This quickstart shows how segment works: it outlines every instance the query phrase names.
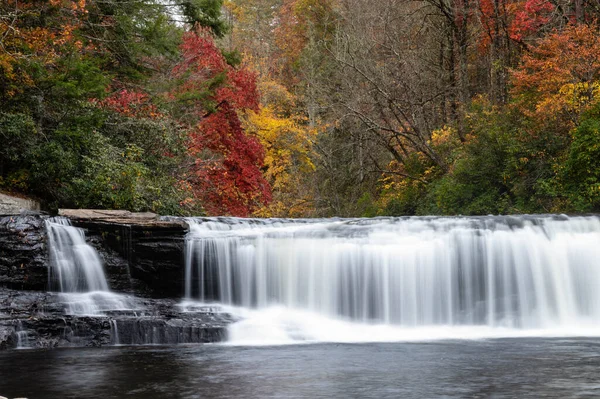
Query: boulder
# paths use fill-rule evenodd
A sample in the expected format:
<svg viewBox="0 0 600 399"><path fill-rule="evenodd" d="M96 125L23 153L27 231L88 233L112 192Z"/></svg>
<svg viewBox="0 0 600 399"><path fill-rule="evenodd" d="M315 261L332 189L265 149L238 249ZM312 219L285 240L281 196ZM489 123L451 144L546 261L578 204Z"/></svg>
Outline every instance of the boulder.
<svg viewBox="0 0 600 399"><path fill-rule="evenodd" d="M31 199L18 197L0 193L0 215L18 215L24 212L29 211L36 211L36 212L40 210L40 203L36 201Z"/></svg>

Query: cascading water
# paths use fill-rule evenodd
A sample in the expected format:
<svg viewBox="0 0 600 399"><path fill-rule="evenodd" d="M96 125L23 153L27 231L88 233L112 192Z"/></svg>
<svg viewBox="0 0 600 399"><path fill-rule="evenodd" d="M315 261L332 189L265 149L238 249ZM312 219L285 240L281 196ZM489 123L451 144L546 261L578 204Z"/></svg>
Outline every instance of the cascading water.
<svg viewBox="0 0 600 399"><path fill-rule="evenodd" d="M110 291L100 256L94 248L86 243L84 231L71 225L67 218L50 218L46 225L48 234L51 270L49 287L57 288L60 292L57 302L64 306L65 313L70 316L87 316L98 317L102 319L98 324L103 325L107 320L111 345L143 345L214 342L222 339L225 323L229 323L231 319L230 315L216 316L196 308L169 310L170 306L179 307L168 299L159 302L155 300L144 303L134 297L115 293ZM82 331L69 331L69 339L76 341L80 335L89 335L89 331L82 329ZM27 337L25 332L16 338ZM107 331L101 325L100 329Z"/></svg>
<svg viewBox="0 0 600 399"><path fill-rule="evenodd" d="M315 220L189 219L190 228L186 250L186 297L254 310L248 323L259 336L274 323L283 323L285 331L274 334L278 338L300 335L308 339L337 339L305 326L318 324L332 330L357 332L369 326L410 329L428 328L439 333L441 327L458 327L465 334L476 326L490 330L513 329L524 330L590 328L595 335L600 333L600 221L597 217L536 216L451 218L402 218ZM234 328L231 335L252 334L248 330L238 331ZM395 333L387 330L382 336L389 338ZM363 330L366 335L374 334L372 330Z"/></svg>
<svg viewBox="0 0 600 399"><path fill-rule="evenodd" d="M50 286L58 282L58 287L61 292L75 292L108 291L108 286L101 261L95 249L86 243L83 230L72 226L69 220L65 218L57 217L49 219L46 223L49 239L49 248L51 263Z"/></svg>
<svg viewBox="0 0 600 399"><path fill-rule="evenodd" d="M46 221L49 243L50 264L49 283L50 287L56 287L62 293L61 298L65 304L67 314L84 315L100 315L108 311L117 311L130 310L133 306L131 298L110 292L104 271L102 262L96 250L86 243L84 231L71 225L69 219L61 217L54 217Z"/></svg>
<svg viewBox="0 0 600 399"><path fill-rule="evenodd" d="M17 344L16 349L25 349L29 348L29 339L27 331L23 328L22 322L19 320L17 324L16 332L17 340Z"/></svg>

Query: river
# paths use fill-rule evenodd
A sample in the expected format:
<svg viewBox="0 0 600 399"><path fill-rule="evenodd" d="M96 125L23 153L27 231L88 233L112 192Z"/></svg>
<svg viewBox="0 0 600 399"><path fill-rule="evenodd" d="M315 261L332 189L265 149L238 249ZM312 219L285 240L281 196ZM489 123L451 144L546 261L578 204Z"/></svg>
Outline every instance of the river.
<svg viewBox="0 0 600 399"><path fill-rule="evenodd" d="M0 395L11 397L23 396L32 399L75 398L82 399L130 398L134 399L251 398L485 398L545 397L551 398L600 396L600 339L570 338L518 338L514 339L465 340L401 343L288 345L263 347L216 345L196 345L169 347L124 347L11 351L0 353Z"/></svg>

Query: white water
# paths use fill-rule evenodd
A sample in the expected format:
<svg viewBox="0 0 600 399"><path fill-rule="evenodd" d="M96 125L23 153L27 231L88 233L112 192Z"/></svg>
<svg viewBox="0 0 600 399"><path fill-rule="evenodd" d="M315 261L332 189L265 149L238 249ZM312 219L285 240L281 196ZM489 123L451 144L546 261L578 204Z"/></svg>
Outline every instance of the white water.
<svg viewBox="0 0 600 399"><path fill-rule="evenodd" d="M66 314L73 315L84 315L93 316L104 315L110 312L134 313L143 311L143 307L141 307L135 297L129 296L108 291L93 291L84 293L62 293L60 296L60 301L65 307Z"/></svg>
<svg viewBox="0 0 600 399"><path fill-rule="evenodd" d="M108 284L106 280L101 260L95 249L86 243L83 230L72 226L69 220L65 218L58 217L50 219L46 222L49 239L49 250L52 268L51 269L50 284L58 282L59 291L64 292L108 291Z"/></svg>
<svg viewBox="0 0 600 399"><path fill-rule="evenodd" d="M227 309L243 319L239 322L232 324L228 332L229 337L228 344L256 346L267 345L282 345L325 342L344 343L379 342L416 342L442 340L463 340L528 337L572 337L577 336L596 337L600 336L600 329L597 323L583 323L570 326L559 326L523 329L504 327L492 327L485 325L442 325L404 326L389 324L378 324L354 322L323 316L315 313L278 306L260 310L240 309Z"/></svg>
<svg viewBox="0 0 600 399"><path fill-rule="evenodd" d="M118 326L117 320L112 319L114 320L110 320L112 345L120 345Z"/></svg>
<svg viewBox="0 0 600 399"><path fill-rule="evenodd" d="M543 335L600 335L600 220L596 217L540 217L363 219L345 220L273 220L205 219L191 220L186 252L186 298L240 307L244 320L231 326L230 337L233 343L284 343L306 341L327 341L340 342Z"/></svg>
<svg viewBox="0 0 600 399"><path fill-rule="evenodd" d="M30 347L29 344L29 337L27 332L23 327L22 322L19 320L17 323L16 333L17 339L17 344L16 349L26 349Z"/></svg>
<svg viewBox="0 0 600 399"><path fill-rule="evenodd" d="M104 271L103 265L99 255L93 247L86 243L84 231L71 225L68 218L56 217L47 220L46 224L49 240L50 267L49 282L50 287L57 286L61 294L61 302L65 304L67 314L78 315L101 315L108 311L122 311L131 310L136 307L134 298L110 292Z"/></svg>

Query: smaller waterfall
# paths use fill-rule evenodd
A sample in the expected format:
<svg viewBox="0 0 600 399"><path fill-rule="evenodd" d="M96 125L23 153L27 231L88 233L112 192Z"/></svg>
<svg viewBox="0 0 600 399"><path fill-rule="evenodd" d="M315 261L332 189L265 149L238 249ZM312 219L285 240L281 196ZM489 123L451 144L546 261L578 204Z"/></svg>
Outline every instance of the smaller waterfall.
<svg viewBox="0 0 600 399"><path fill-rule="evenodd" d="M113 319L114 320L110 320L111 339L111 343L114 345L120 345L120 342L118 328L117 320Z"/></svg>
<svg viewBox="0 0 600 399"><path fill-rule="evenodd" d="M28 332L24 329L21 321L19 320L17 324L16 334L17 338L17 344L16 348L19 349L25 349L30 348L29 343L29 339Z"/></svg>
<svg viewBox="0 0 600 399"><path fill-rule="evenodd" d="M61 293L61 299L65 306L67 314L76 315L103 315L107 312L124 311L131 311L138 307L134 298L110 292L100 257L96 250L86 243L84 231L71 225L67 218L57 217L46 221L49 240L49 249L51 265L49 280L50 280L50 287L57 287Z"/></svg>
<svg viewBox="0 0 600 399"><path fill-rule="evenodd" d="M76 292L105 291L109 290L101 261L95 249L86 243L83 230L72 226L68 219L60 217L47 220L47 228L49 239L49 249L51 262L50 285L58 283L59 292Z"/></svg>

